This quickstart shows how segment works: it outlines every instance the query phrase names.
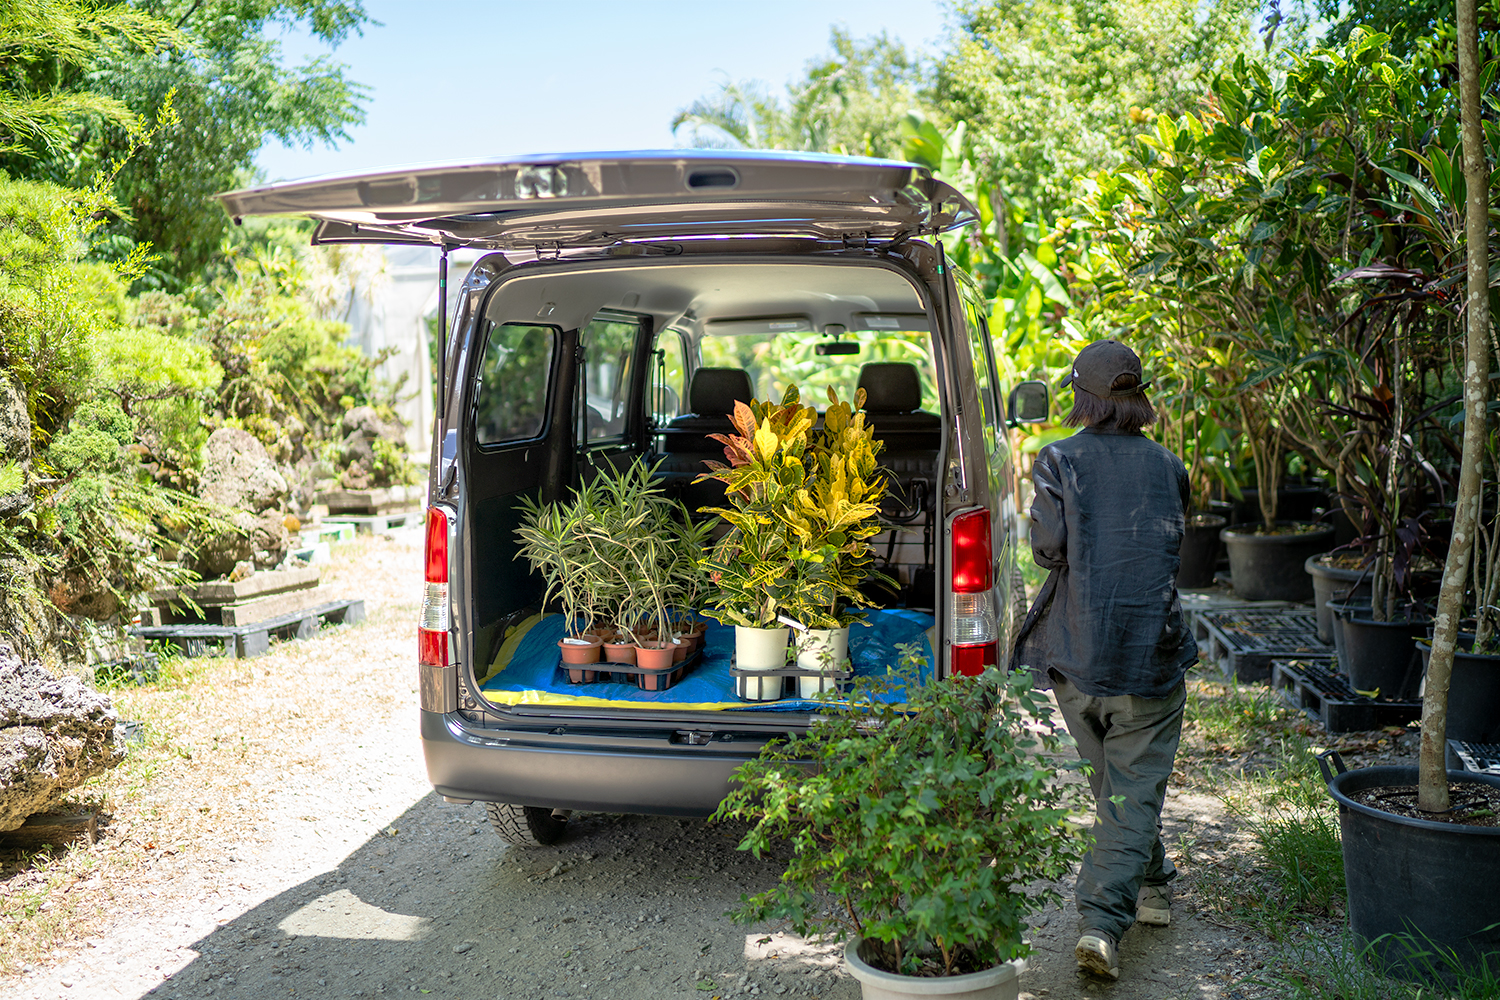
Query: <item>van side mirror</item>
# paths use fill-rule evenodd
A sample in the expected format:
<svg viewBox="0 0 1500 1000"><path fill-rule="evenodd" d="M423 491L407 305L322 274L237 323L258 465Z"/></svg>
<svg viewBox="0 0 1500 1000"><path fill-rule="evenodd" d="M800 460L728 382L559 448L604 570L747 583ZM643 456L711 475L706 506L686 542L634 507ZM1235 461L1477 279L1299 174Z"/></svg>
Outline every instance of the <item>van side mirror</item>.
<svg viewBox="0 0 1500 1000"><path fill-rule="evenodd" d="M1050 391L1046 382L1038 380L1028 380L1018 384L1010 392L1007 406L1008 422L1010 426L1032 423L1042 423L1048 419L1050 408Z"/></svg>

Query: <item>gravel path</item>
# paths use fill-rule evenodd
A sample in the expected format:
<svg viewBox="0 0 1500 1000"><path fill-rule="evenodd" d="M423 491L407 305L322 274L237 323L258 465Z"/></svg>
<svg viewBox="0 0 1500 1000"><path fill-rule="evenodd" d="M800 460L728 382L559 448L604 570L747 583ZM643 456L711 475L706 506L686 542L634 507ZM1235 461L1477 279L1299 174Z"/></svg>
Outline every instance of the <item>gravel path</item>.
<svg viewBox="0 0 1500 1000"><path fill-rule="evenodd" d="M414 594L420 571L420 532L411 529L349 547L331 569L325 586L369 600L370 622L277 647L261 660L213 665L190 691L121 697L126 709L158 713L162 733L190 755L110 793L114 812L101 849L132 850L136 863L111 867L72 888L97 904L100 915L87 933L0 984L0 998L243 998L414 996L445 1000L525 997L656 998L778 996L854 1000L859 987L841 971L838 948L731 923L723 914L740 896L771 884L779 859L757 860L734 850L739 831L698 821L593 814L575 817L561 846L526 851L507 849L489 829L481 805L445 805L427 783L416 733ZM1170 929L1134 928L1123 942L1124 979L1115 986L1079 977L1071 954L1077 931L1071 911L1044 913L1033 933L1038 950L1021 982L1023 998L1230 998L1227 973L1248 948L1242 934L1191 915L1193 867L1183 864L1185 899ZM1223 818L1218 800L1183 793L1170 797L1167 831L1212 835Z"/></svg>

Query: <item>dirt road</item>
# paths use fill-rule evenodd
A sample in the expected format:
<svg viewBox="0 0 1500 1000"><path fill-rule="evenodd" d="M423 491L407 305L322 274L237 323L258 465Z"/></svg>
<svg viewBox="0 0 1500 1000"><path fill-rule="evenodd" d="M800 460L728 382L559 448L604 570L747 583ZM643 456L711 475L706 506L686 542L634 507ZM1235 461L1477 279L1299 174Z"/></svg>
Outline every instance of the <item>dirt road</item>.
<svg viewBox="0 0 1500 1000"><path fill-rule="evenodd" d="M279 647L258 661L215 663L187 690L122 693L122 715L147 718L159 767L122 773L107 790L113 813L100 851L125 858L63 888L97 912L85 932L0 984L0 998L242 998L414 996L442 1000L528 997L657 998L777 996L854 1000L859 987L841 971L837 947L810 944L771 928L738 927L723 915L740 897L772 883L779 860L756 860L734 850L738 831L697 821L606 815L575 816L563 845L528 851L507 849L489 829L481 805L444 805L427 783L416 734L414 599L420 574L420 535L415 529L357 544L339 555L326 583L337 592L366 597L371 621ZM1033 932L1037 951L1021 981L1023 999L1236 997L1228 974L1244 935L1195 917L1184 902L1171 929L1134 928L1122 943L1124 978L1115 986L1079 977L1071 954L1077 933L1072 912L1043 914ZM1213 799L1174 793L1168 807L1168 842L1181 830L1213 831L1222 818ZM1183 892L1191 900L1193 870L1184 864Z"/></svg>

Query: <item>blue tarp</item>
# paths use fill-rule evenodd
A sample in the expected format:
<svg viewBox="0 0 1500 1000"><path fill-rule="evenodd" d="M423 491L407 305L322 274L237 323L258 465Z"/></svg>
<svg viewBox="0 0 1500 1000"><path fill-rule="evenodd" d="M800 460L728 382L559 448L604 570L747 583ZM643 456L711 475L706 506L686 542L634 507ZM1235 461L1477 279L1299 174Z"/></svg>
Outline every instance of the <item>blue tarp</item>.
<svg viewBox="0 0 1500 1000"><path fill-rule="evenodd" d="M527 619L508 634L482 687L486 699L498 704L529 704L634 707L658 704L684 709L778 711L810 711L819 703L792 697L772 702L745 702L737 698L729 668L734 642L734 628L709 621L703 653L696 667L667 691L642 691L635 684L607 681L588 684L571 684L562 668L557 642L565 635L563 616L555 614ZM935 624L931 614L901 609L867 611L866 624L851 627L849 654L856 676L879 676L901 661L898 646L915 642L921 646L925 660L921 675L924 680L931 676L932 649L926 633ZM795 681L787 687L795 691Z"/></svg>

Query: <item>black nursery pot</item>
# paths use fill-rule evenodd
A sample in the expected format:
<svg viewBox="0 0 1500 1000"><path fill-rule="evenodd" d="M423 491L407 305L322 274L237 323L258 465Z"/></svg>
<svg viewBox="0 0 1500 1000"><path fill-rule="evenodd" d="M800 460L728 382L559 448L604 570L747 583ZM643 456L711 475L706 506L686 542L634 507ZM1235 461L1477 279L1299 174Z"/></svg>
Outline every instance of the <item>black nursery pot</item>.
<svg viewBox="0 0 1500 1000"><path fill-rule="evenodd" d="M1429 942L1455 951L1460 961L1477 971L1487 955L1500 950L1500 848L1500 828L1465 826L1397 816L1354 801L1350 796L1364 789L1417 784L1419 770L1414 767L1378 767L1344 771L1338 760L1340 773L1330 778L1329 792L1338 804L1351 930L1362 944L1374 943L1375 953L1390 970L1409 974L1422 971L1410 967L1408 945L1387 935L1413 935L1419 948ZM1481 783L1500 787L1500 777L1449 770L1449 785ZM1499 971L1495 957L1489 958L1493 971Z"/></svg>
<svg viewBox="0 0 1500 1000"><path fill-rule="evenodd" d="M1272 535L1254 534L1255 525L1230 526L1222 530L1220 535L1228 550L1233 591L1239 599L1253 601L1310 601L1313 597L1312 581L1304 567L1308 557L1328 551L1333 546L1334 532L1331 526L1278 521L1277 525L1283 527L1311 527L1311 530Z"/></svg>
<svg viewBox="0 0 1500 1000"><path fill-rule="evenodd" d="M1334 642L1333 615L1328 602L1350 598L1369 598L1372 592L1372 584L1368 572L1325 565L1322 561L1323 554L1309 556L1303 566L1311 578L1314 595L1313 601L1316 614L1318 639L1326 643Z"/></svg>
<svg viewBox="0 0 1500 1000"><path fill-rule="evenodd" d="M1277 513L1279 518L1294 521L1308 521L1314 519L1319 511L1329 505L1329 495L1323 488L1311 485L1294 485L1283 485L1277 492ZM1241 490L1242 500L1234 501L1231 524L1252 523L1260 522L1262 518L1259 503L1259 490L1254 488Z"/></svg>
<svg viewBox="0 0 1500 1000"><path fill-rule="evenodd" d="M1348 666L1345 624L1350 617L1357 615L1368 617L1371 609L1371 600L1369 596L1348 598L1342 601L1328 601L1324 607L1330 613L1331 623L1330 631L1333 643L1339 672L1348 675Z"/></svg>
<svg viewBox="0 0 1500 1000"><path fill-rule="evenodd" d="M1374 621L1366 608L1350 613L1342 622L1343 653L1340 664L1348 675L1351 687L1359 691L1378 690L1381 699L1402 701L1412 699L1416 694L1422 676L1422 660L1417 651L1418 637L1430 623L1426 620Z"/></svg>
<svg viewBox="0 0 1500 1000"><path fill-rule="evenodd" d="M1176 579L1176 586L1180 589L1192 589L1212 586L1221 548L1220 533L1227 523L1226 518L1215 514L1191 514L1187 519L1180 552L1180 566Z"/></svg>
<svg viewBox="0 0 1500 1000"><path fill-rule="evenodd" d="M1500 743L1500 656L1473 653L1468 650L1473 641L1473 635L1460 633L1450 679L1446 738L1471 743ZM1424 676L1431 650L1430 638L1417 644Z"/></svg>

